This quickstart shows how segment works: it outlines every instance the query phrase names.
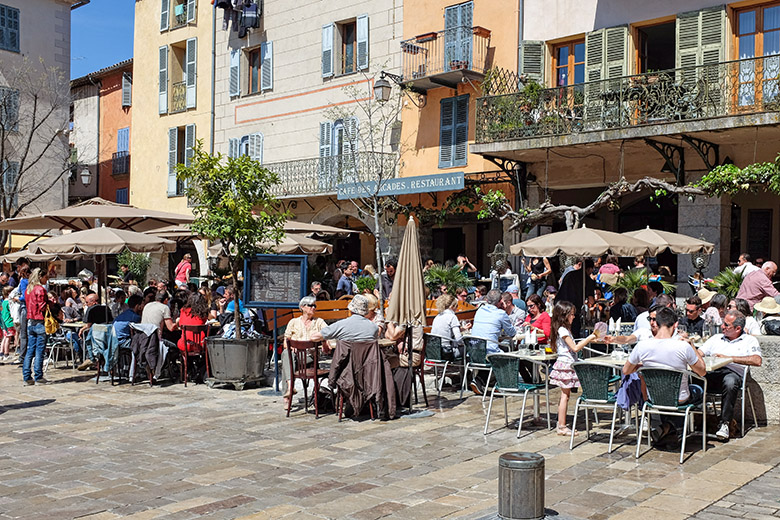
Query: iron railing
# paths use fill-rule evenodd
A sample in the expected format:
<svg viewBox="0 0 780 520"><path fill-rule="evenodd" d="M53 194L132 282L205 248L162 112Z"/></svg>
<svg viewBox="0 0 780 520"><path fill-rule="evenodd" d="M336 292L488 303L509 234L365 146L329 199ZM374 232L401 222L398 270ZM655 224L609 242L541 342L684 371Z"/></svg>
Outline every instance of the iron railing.
<svg viewBox="0 0 780 520"><path fill-rule="evenodd" d="M264 164L265 168L279 175L280 181L272 190L273 194L280 197L291 196L317 195L335 193L339 184L344 184L396 178L398 169L398 159L395 153L359 152L358 153Z"/></svg>
<svg viewBox="0 0 780 520"><path fill-rule="evenodd" d="M130 170L130 153L127 151L121 151L112 154L112 175L127 174Z"/></svg>
<svg viewBox="0 0 780 520"><path fill-rule="evenodd" d="M476 128L476 143L483 143L549 136L557 136L580 132L627 128L647 125L780 111L780 54L725 62L715 64L627 76L557 88L542 88L532 81L517 93L483 97L477 101Z"/></svg>
<svg viewBox="0 0 780 520"><path fill-rule="evenodd" d="M186 93L187 89L185 80L180 82L174 83L173 82L171 90L171 100L169 113L176 113L185 111L187 109L186 102Z"/></svg>
<svg viewBox="0 0 780 520"><path fill-rule="evenodd" d="M487 57L490 38L490 31L482 27L471 27L463 26L436 32L427 33L401 42L402 60L402 76L404 82L456 70L470 70L485 73L487 69Z"/></svg>

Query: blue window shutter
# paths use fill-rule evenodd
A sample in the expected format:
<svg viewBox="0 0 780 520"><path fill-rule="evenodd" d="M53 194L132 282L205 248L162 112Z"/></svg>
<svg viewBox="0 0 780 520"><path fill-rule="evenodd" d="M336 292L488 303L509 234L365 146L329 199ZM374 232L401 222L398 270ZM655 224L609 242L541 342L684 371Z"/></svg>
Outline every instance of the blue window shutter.
<svg viewBox="0 0 780 520"><path fill-rule="evenodd" d="M440 105L440 143L439 168L453 167L453 146L455 131L455 102L456 98L446 98L441 100Z"/></svg>
<svg viewBox="0 0 780 520"><path fill-rule="evenodd" d="M453 166L465 166L467 163L468 141L468 124L469 102L469 95L464 95L454 98L454 104L455 124L453 146Z"/></svg>
<svg viewBox="0 0 780 520"><path fill-rule="evenodd" d="M248 136L248 154L251 159L258 161L262 164L263 158L263 142L264 138L262 133L255 133Z"/></svg>
<svg viewBox="0 0 780 520"><path fill-rule="evenodd" d="M115 198L117 203L123 204L127 204L129 203L128 196L128 188L120 188L116 190Z"/></svg>
<svg viewBox="0 0 780 520"><path fill-rule="evenodd" d="M261 44L260 52L261 80L260 87L262 91L273 89L273 42L265 42Z"/></svg>
<svg viewBox="0 0 780 520"><path fill-rule="evenodd" d="M369 67L369 19L368 15L362 15L357 17L356 25L357 41L357 70L367 70Z"/></svg>
<svg viewBox="0 0 780 520"><path fill-rule="evenodd" d="M129 152L129 127L124 127L126 128L119 129L117 133L117 152Z"/></svg>

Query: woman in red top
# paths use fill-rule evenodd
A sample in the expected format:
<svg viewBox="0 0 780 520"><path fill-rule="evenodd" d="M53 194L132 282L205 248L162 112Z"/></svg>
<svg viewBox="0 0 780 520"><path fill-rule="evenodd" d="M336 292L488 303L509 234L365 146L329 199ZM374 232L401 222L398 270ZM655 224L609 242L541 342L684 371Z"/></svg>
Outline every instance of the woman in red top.
<svg viewBox="0 0 780 520"><path fill-rule="evenodd" d="M528 315L525 320L525 324L530 324L538 333L541 332L545 337L539 339L539 344L547 344L551 329L551 319L548 313L544 311L545 307L540 296L536 294L531 294L526 301Z"/></svg>
<svg viewBox="0 0 780 520"><path fill-rule="evenodd" d="M25 296L27 315L27 328L28 338L27 349L23 364L23 379L26 385L43 384L49 384L43 376L43 360L46 342L46 334L44 322L44 317L48 304L47 292L44 286L48 280L47 272L36 267L30 276ZM34 370L36 379L32 380L31 365L34 356L35 363Z"/></svg>
<svg viewBox="0 0 780 520"><path fill-rule="evenodd" d="M209 310L209 306L205 298L199 293L194 293L188 299L185 305L181 310L178 320L179 327L189 326L204 325L208 318ZM195 333L189 331L187 332L182 332L182 335L178 342L178 348L183 351L187 348L186 340L198 342L201 338ZM193 346L190 343L188 352L194 352Z"/></svg>

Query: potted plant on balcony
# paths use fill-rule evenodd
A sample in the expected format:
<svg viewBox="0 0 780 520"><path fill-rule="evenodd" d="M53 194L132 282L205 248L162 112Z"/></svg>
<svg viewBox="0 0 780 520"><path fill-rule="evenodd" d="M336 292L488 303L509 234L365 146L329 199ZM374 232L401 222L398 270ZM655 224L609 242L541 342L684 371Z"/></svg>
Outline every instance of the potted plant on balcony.
<svg viewBox="0 0 780 520"><path fill-rule="evenodd" d="M225 163L221 154L211 155L202 150L202 142L197 142L189 166L178 164L177 169L178 179L184 182L186 193L195 216L192 228L195 233L211 241L221 240L224 253L228 256L236 302L242 301L238 276L243 266L243 260L259 253L269 252L260 244L276 244L284 237L283 225L289 214L275 210L277 199L270 191L278 182L278 176L247 156L229 157ZM242 339L240 304L234 303L235 338L209 338L209 355L214 379L220 382L229 382L239 389L247 382L261 380L267 352L267 339Z"/></svg>

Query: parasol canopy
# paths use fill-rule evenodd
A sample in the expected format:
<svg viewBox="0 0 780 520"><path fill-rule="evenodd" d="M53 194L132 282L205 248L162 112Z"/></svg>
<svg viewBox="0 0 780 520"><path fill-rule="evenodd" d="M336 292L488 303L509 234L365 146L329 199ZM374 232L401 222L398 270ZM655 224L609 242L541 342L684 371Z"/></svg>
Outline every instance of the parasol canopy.
<svg viewBox="0 0 780 520"><path fill-rule="evenodd" d="M714 250L714 244L682 234L667 231L651 229L649 226L645 229L638 230L623 233L623 235L642 240L652 245L649 251L649 256L655 256L668 248L672 253L681 254L690 254L702 251L710 255Z"/></svg>
<svg viewBox="0 0 780 520"><path fill-rule="evenodd" d="M598 256L609 253L619 256L632 256L649 253L653 246L645 241L625 235L608 231L584 227L580 228L547 234L510 246L511 254L538 257L551 257L561 253L571 256Z"/></svg>
<svg viewBox="0 0 780 520"><path fill-rule="evenodd" d="M320 224L309 223L293 220L287 220L284 225L284 232L289 233L313 234L322 235L336 235L354 233L360 233L360 231L346 229Z"/></svg>
<svg viewBox="0 0 780 520"><path fill-rule="evenodd" d="M398 260L393 287L386 316L388 320L402 325L417 326L426 324L424 285L420 252L418 230L412 216L407 224Z"/></svg>
<svg viewBox="0 0 780 520"><path fill-rule="evenodd" d="M278 244L261 244L261 247L272 248L276 254L328 254L332 253L332 245L306 236L301 234L295 234L291 233L286 235ZM210 246L208 249L210 256L218 256L223 253L224 249L222 243L217 243Z"/></svg>
<svg viewBox="0 0 780 520"><path fill-rule="evenodd" d="M78 254L118 254L127 249L135 253L158 252L174 252L176 248L176 242L146 234L102 226L104 227L88 229L58 236L30 244L29 251L34 254L53 254L57 255Z"/></svg>

